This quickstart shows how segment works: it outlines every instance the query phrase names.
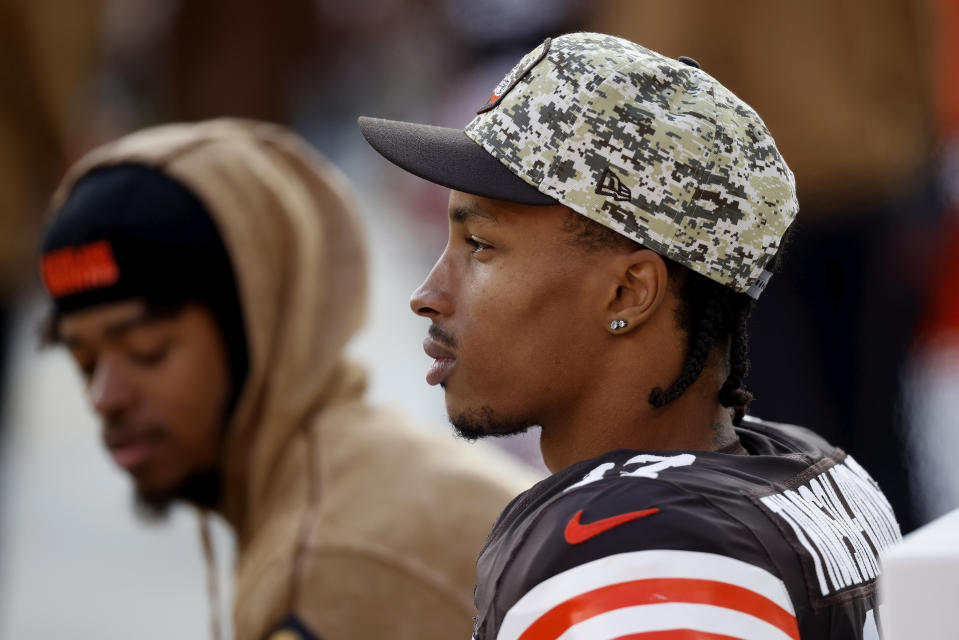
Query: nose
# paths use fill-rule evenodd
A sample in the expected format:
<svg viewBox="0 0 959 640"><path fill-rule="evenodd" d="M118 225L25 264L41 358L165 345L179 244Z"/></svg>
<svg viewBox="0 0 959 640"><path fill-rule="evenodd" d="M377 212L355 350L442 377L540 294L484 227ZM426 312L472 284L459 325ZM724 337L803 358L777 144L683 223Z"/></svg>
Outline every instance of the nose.
<svg viewBox="0 0 959 640"><path fill-rule="evenodd" d="M410 307L415 314L433 319L438 317L451 315L453 311L453 305L448 289L448 268L446 264L446 252L444 252L425 280L413 293L410 300Z"/></svg>
<svg viewBox="0 0 959 640"><path fill-rule="evenodd" d="M101 358L97 363L90 381L88 389L88 396L93 409L103 418L114 417L129 408L133 400L133 393L131 385L121 365L111 358Z"/></svg>

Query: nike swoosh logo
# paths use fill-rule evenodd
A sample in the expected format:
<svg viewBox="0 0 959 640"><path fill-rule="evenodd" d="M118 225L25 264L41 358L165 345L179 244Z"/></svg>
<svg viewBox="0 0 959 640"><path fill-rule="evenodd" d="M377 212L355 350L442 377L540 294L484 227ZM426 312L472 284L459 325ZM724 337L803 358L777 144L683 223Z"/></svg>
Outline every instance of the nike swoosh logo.
<svg viewBox="0 0 959 640"><path fill-rule="evenodd" d="M564 534L565 539L570 545L578 544L607 531L615 527L634 520L658 513L658 508L643 509L606 518L590 523L585 524L581 523L581 519L583 511L579 510L572 518L566 526Z"/></svg>

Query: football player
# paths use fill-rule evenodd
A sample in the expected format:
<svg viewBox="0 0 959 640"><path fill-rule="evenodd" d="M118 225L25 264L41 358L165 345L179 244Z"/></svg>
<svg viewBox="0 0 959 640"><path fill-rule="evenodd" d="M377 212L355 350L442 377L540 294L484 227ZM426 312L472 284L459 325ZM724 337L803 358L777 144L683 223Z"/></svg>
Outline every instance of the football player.
<svg viewBox="0 0 959 640"><path fill-rule="evenodd" d="M877 637L877 553L900 538L895 517L879 487L855 460L806 429L746 417L750 395L742 386L748 363L746 318L770 279L783 239L798 211L794 179L759 115L689 58L674 60L617 37L577 32L547 40L518 62L463 131L364 117L359 122L365 137L378 152L407 171L450 188L448 246L410 302L414 312L432 320L424 350L435 359L426 380L444 386L451 423L466 438L509 435L539 424L543 457L553 475L513 501L495 525L478 563L475 639L825 639Z"/></svg>

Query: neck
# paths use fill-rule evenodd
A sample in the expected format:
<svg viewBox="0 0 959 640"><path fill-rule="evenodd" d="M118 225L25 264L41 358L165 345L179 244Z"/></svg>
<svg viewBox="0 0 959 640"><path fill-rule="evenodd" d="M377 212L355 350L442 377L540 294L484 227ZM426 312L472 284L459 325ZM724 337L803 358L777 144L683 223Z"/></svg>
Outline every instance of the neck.
<svg viewBox="0 0 959 640"><path fill-rule="evenodd" d="M653 384L645 386L626 376L611 376L589 394L587 401L579 403L576 410L542 423L541 449L545 463L553 473L578 462L590 459L615 449L713 451L734 443L738 438L732 424L732 411L718 404L718 391L724 380L723 367L713 365L706 368L697 380L679 398L661 407L653 407L647 399ZM626 384L608 384L610 379L627 380Z"/></svg>

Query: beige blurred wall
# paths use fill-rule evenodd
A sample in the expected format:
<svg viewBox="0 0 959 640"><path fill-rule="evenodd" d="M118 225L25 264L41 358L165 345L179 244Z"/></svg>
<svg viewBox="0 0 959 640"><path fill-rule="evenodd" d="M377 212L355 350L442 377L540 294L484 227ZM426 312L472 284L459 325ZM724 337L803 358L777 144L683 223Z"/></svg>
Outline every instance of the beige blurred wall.
<svg viewBox="0 0 959 640"><path fill-rule="evenodd" d="M73 158L72 142L78 134L78 123L82 122L86 91L97 65L101 0L0 0L0 299L7 298L32 267L37 234L48 194L62 170Z"/></svg>
<svg viewBox="0 0 959 640"><path fill-rule="evenodd" d="M771 2L767 0L742 0L732 3L709 0L596 0L585 25L588 29L622 36L672 57L690 56L762 115L797 178L800 200L807 212L835 214L892 198L909 189L928 171L935 137L934 70L936 65L930 1L926 0L803 0L799 2Z"/></svg>

